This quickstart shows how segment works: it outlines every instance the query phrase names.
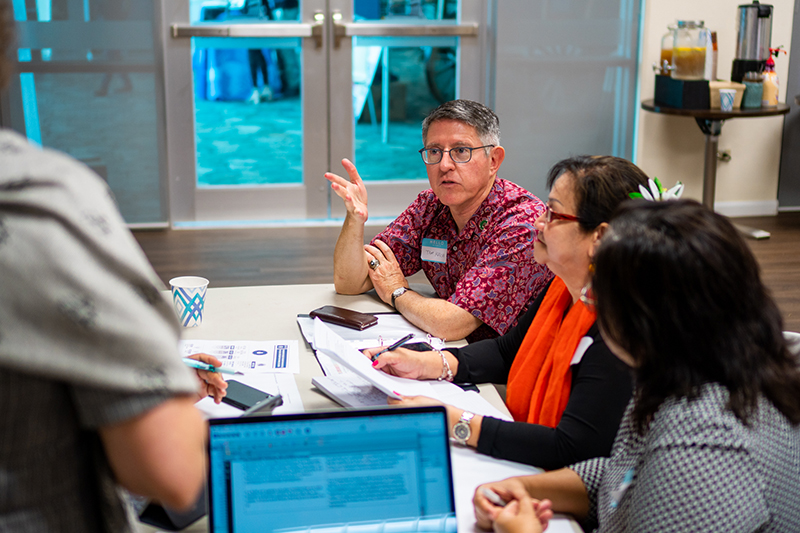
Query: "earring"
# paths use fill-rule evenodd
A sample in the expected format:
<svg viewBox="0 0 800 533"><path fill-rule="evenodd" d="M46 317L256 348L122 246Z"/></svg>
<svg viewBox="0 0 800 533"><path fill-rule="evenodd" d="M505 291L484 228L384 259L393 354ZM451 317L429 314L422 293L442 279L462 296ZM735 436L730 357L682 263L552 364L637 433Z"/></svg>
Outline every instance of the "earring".
<svg viewBox="0 0 800 533"><path fill-rule="evenodd" d="M592 289L592 284L590 280L581 290L579 300L591 310L595 307L596 303Z"/></svg>

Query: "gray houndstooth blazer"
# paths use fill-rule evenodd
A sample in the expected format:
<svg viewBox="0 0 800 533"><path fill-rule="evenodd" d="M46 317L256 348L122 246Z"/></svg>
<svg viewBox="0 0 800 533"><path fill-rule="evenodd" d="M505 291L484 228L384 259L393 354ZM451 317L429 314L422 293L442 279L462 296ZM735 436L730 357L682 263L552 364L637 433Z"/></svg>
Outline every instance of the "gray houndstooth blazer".
<svg viewBox="0 0 800 533"><path fill-rule="evenodd" d="M670 399L661 406L644 437L637 434L631 421L632 402L628 407L610 457L593 459L571 466L585 482L590 498L590 515L596 522L584 525L590 530L594 526L600 532L796 532L800 531L800 427L794 427L765 397L760 399L757 411L747 427L725 407L729 397L727 389L716 383L704 385L697 399Z"/></svg>

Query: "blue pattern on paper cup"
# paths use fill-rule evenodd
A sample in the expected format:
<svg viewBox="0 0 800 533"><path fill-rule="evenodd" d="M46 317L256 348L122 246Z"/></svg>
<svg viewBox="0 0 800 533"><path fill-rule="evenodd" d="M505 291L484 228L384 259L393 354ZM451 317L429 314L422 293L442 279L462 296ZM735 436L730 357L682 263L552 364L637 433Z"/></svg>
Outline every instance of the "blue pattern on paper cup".
<svg viewBox="0 0 800 533"><path fill-rule="evenodd" d="M735 91L720 90L720 104L721 110L726 111L732 111L736 94Z"/></svg>
<svg viewBox="0 0 800 533"><path fill-rule="evenodd" d="M183 327L194 327L199 326L202 322L204 306L204 302L206 294L207 286L193 288L173 287L173 299L176 311Z"/></svg>

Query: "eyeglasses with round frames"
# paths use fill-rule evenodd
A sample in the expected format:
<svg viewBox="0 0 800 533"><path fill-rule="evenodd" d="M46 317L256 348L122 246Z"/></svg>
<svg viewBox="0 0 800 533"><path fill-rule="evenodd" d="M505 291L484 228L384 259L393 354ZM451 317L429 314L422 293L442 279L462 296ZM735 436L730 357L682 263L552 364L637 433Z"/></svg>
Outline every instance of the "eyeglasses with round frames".
<svg viewBox="0 0 800 533"><path fill-rule="evenodd" d="M440 163L445 153L449 153L452 160L456 163L467 163L471 160L473 151L478 149L495 147L495 145L491 144L477 147L456 147L449 150L444 150L437 148L426 149L424 148L419 151L425 164L431 165Z"/></svg>
<svg viewBox="0 0 800 533"><path fill-rule="evenodd" d="M559 220L574 221L579 222L582 220L578 217L573 215L564 214L553 211L551 207L547 204L545 204L545 222L548 223L552 222L552 220Z"/></svg>

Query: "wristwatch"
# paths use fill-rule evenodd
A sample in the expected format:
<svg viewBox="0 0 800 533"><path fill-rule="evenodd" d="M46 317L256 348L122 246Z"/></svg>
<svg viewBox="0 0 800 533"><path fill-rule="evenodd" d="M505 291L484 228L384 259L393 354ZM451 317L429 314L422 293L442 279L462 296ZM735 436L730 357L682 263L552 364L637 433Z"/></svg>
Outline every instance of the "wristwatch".
<svg viewBox="0 0 800 533"><path fill-rule="evenodd" d="M458 444L465 445L470 437L471 433L470 422L475 415L469 411L464 411L459 420L453 427L453 438Z"/></svg>
<svg viewBox="0 0 800 533"><path fill-rule="evenodd" d="M412 291L412 289L405 287L401 286L393 291L391 295L391 300L392 306L396 308L396 304L395 303L396 299L404 294L408 291Z"/></svg>

